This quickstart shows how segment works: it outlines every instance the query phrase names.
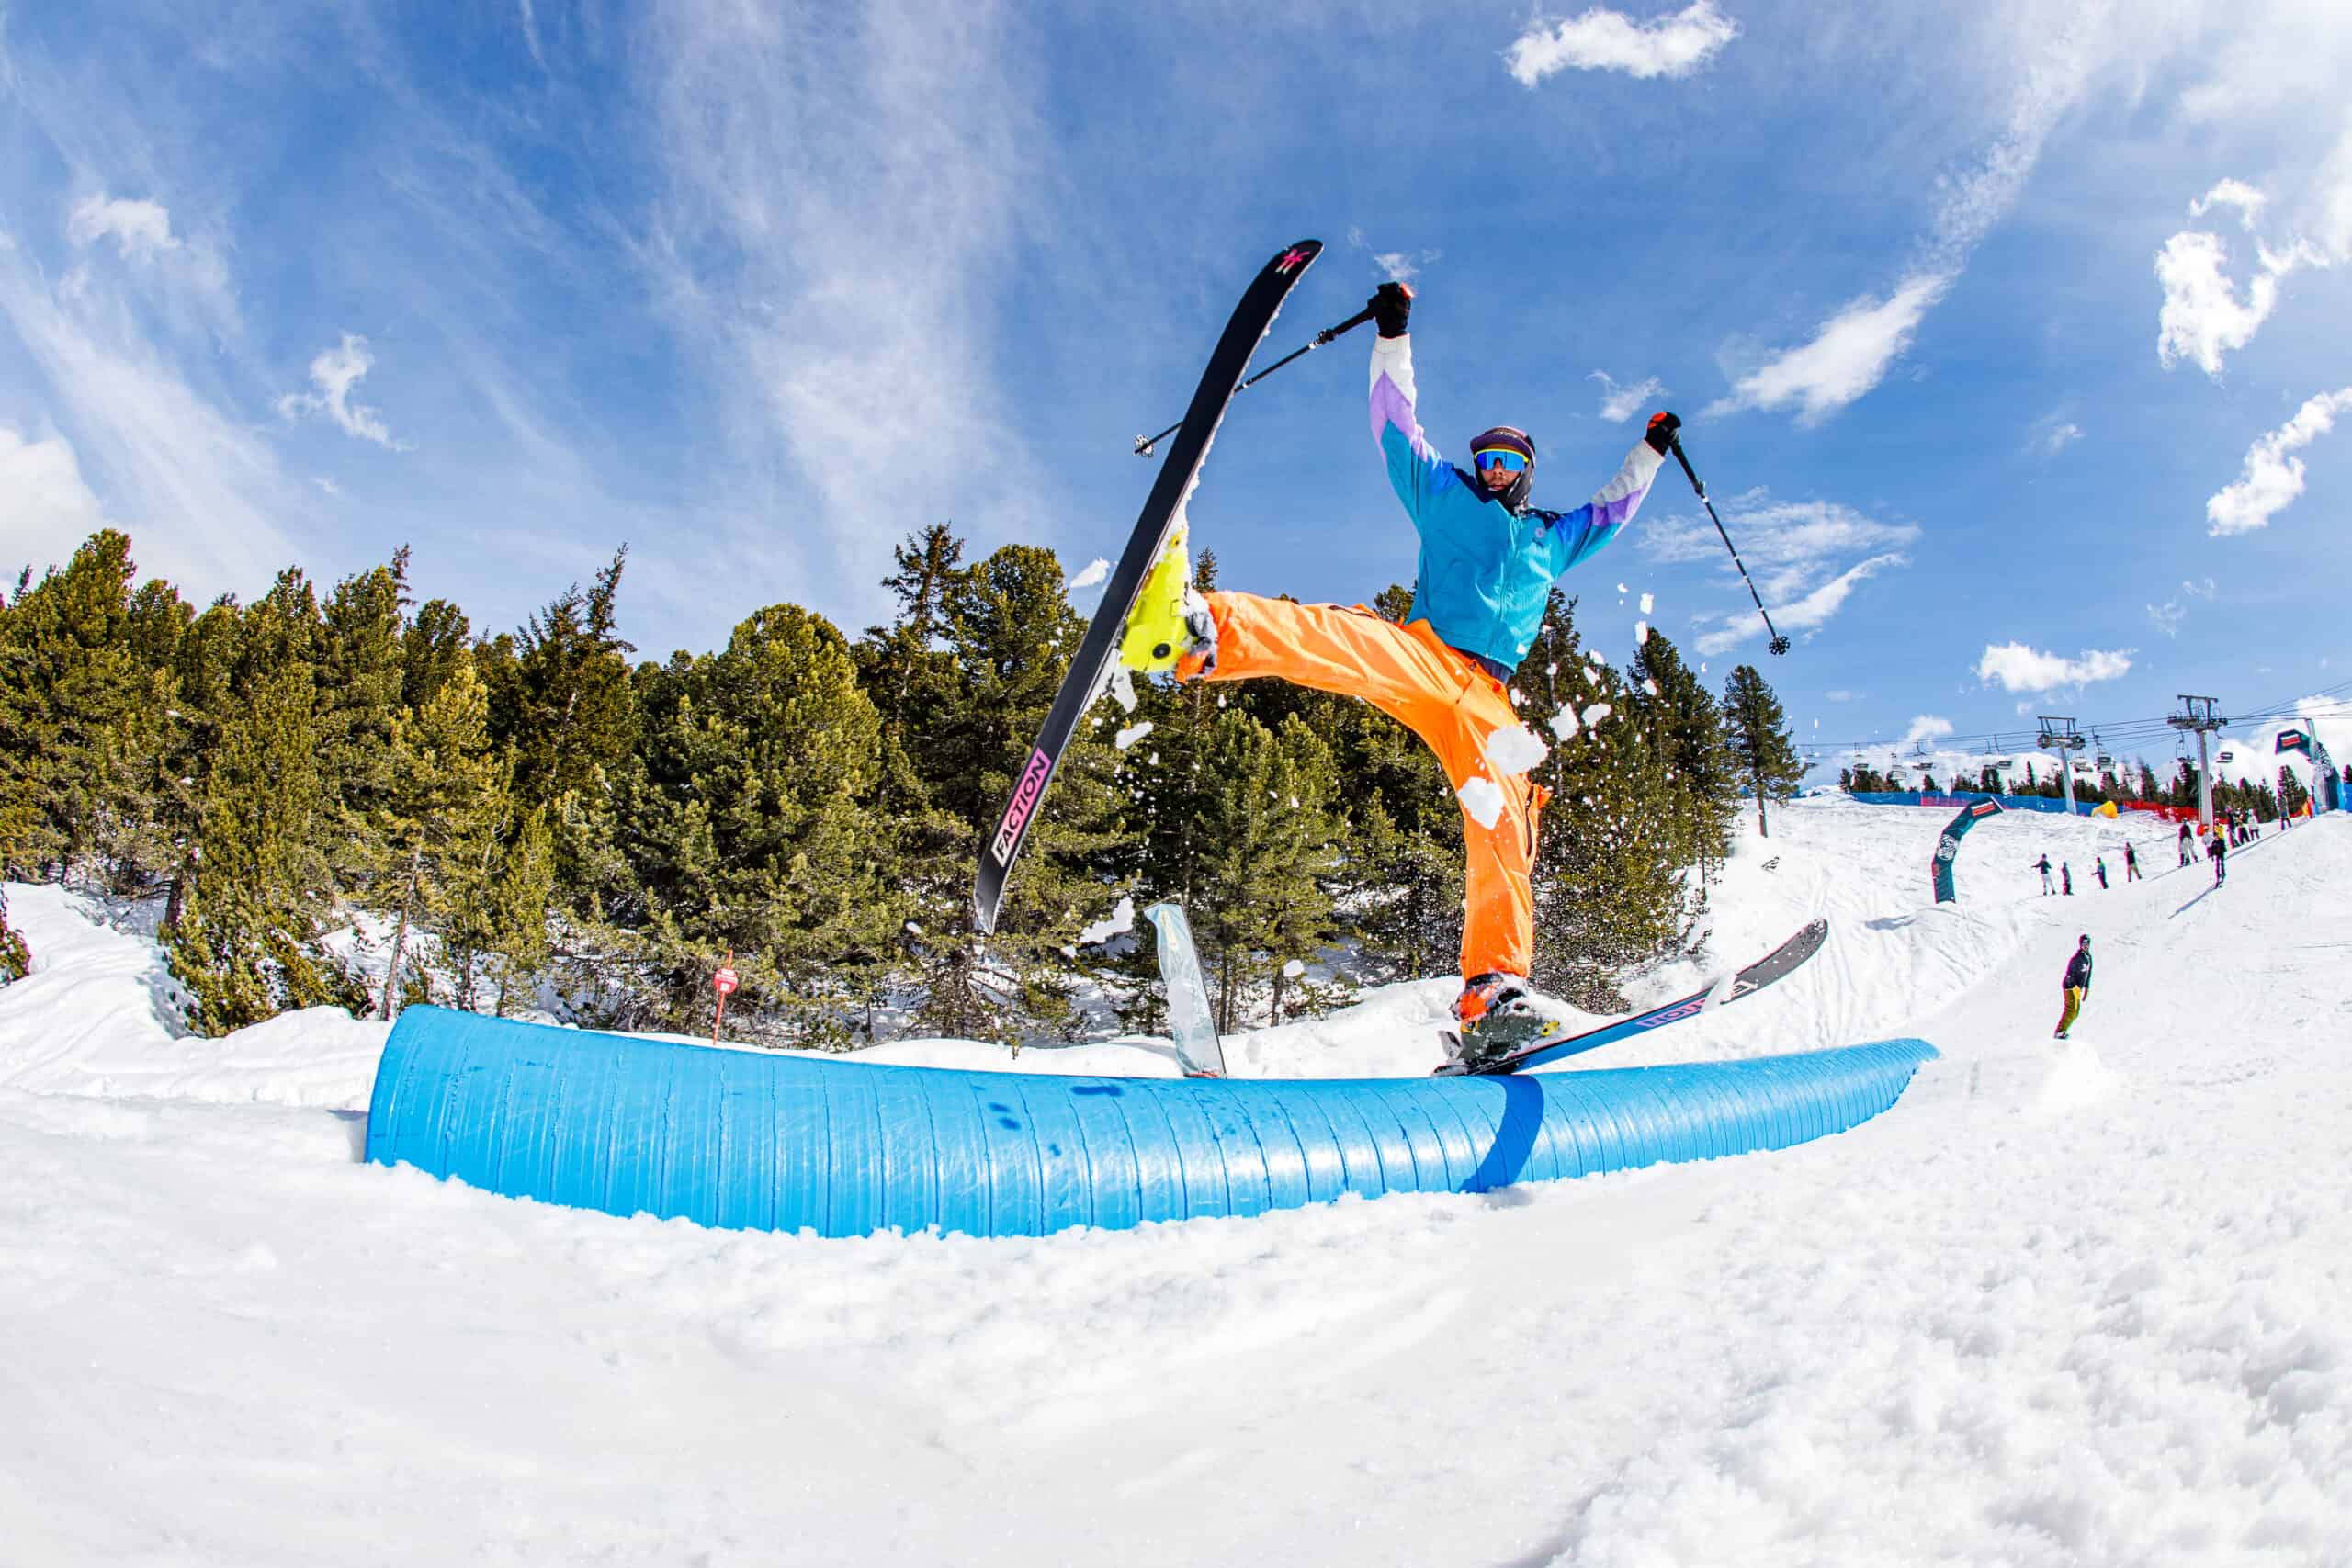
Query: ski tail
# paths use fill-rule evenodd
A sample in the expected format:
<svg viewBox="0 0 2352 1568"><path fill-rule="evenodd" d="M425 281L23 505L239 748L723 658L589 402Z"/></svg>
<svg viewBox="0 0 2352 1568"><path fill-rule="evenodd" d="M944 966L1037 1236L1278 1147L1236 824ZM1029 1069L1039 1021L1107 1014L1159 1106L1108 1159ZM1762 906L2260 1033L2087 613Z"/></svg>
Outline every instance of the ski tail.
<svg viewBox="0 0 2352 1568"><path fill-rule="evenodd" d="M1289 292L1320 254L1321 243L1309 238L1284 248L1267 262L1245 292L1218 341L1137 521L1012 793L997 827L981 845L972 902L977 931L993 931L1009 872L1036 819L1037 810L1069 740L1108 675L1124 625L1148 573L1161 553L1254 350L1268 331Z"/></svg>
<svg viewBox="0 0 2352 1568"><path fill-rule="evenodd" d="M1439 1076L1509 1074L1544 1065L1698 1015L1706 1010L1721 981L1634 1016L1577 1035L1537 1043L1501 1060L1469 1069L1449 1063L1435 1070ZM1736 972L1720 1005L1728 1005L1792 973L1821 950L1829 931L1826 919L1812 920L1770 953Z"/></svg>

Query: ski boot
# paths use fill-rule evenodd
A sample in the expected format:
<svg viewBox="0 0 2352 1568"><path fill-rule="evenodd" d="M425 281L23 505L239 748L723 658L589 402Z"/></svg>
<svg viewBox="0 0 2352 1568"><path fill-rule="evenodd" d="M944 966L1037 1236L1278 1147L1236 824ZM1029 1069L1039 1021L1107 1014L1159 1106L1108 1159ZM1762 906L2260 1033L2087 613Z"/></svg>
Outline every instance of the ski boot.
<svg viewBox="0 0 2352 1568"><path fill-rule="evenodd" d="M1198 679L1215 671L1218 641L1215 621L1207 603L1192 586L1187 528L1180 525L1142 584L1127 617L1120 647L1120 662L1131 670L1150 674L1172 670L1180 682Z"/></svg>
<svg viewBox="0 0 2352 1568"><path fill-rule="evenodd" d="M1562 1005L1529 988L1520 976L1490 973L1470 979L1453 1007L1460 1029L1444 1032L1452 1072L1472 1074L1487 1072L1508 1058L1569 1034L1568 1014Z"/></svg>

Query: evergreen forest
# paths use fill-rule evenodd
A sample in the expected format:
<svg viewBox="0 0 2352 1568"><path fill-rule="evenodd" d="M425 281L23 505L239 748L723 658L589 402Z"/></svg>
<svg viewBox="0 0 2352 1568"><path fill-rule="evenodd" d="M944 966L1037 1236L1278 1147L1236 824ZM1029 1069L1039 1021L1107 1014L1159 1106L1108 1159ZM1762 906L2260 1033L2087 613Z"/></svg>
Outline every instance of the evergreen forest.
<svg viewBox="0 0 2352 1568"><path fill-rule="evenodd" d="M977 560L945 523L916 529L893 549L892 619L854 635L786 603L749 614L716 650L644 659L626 637L627 548L512 628L479 628L460 605L411 595L408 552L329 585L289 566L258 599L192 604L168 581L141 579L125 534L94 534L68 563L0 594L0 872L151 904L191 1028L218 1035L294 1008L334 1006L384 1019L416 1002L632 1030L709 1033L716 969L737 972L726 1032L747 1043L842 1048L911 1034L1030 1043L1164 1026L1148 928L1114 914L1171 897L1188 909L1221 1030L1255 1027L1344 1004L1360 986L1454 971L1462 921L1462 811L1436 761L1410 733L1360 699L1268 681L1134 686L1099 700L1062 762L990 937L976 936L967 907L975 863L1084 629L1052 552L1013 544ZM1511 695L1550 752L1532 775L1551 790L1539 865L1536 983L1592 1010L1623 1010L1618 986L1640 966L1688 950L1742 806L1789 798L1801 772L1770 688L1742 665L1719 700L1671 641L1651 632L1619 667L1579 636L1575 601L1555 591ZM0 983L28 962L0 905ZM1394 620L1410 614L1409 589L1391 587L1372 608Z"/></svg>

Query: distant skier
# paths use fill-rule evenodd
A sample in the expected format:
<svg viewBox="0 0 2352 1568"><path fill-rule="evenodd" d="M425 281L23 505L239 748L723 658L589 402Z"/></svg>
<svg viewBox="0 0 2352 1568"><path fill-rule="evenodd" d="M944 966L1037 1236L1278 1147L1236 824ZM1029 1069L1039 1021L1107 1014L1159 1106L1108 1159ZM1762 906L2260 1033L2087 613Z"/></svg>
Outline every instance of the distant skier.
<svg viewBox="0 0 2352 1568"><path fill-rule="evenodd" d="M2109 886L2106 870L2104 865L2103 855L2095 857L2094 874L2102 890L2107 890Z"/></svg>
<svg viewBox="0 0 2352 1568"><path fill-rule="evenodd" d="M2226 851L2228 846L2225 835L2221 827L2217 824L2208 851L2213 865L2215 886L2221 886L2225 880L2225 867Z"/></svg>
<svg viewBox="0 0 2352 1568"><path fill-rule="evenodd" d="M2061 1018L2053 1037L2064 1041L2086 999L2091 982L2093 964L2090 936L2083 933L2078 940L2078 945L2064 972L2063 985L2064 1000Z"/></svg>
<svg viewBox="0 0 2352 1568"><path fill-rule="evenodd" d="M2061 888L2063 896L2072 896L2070 863L2062 861L2060 868L2061 879Z"/></svg>
<svg viewBox="0 0 2352 1568"><path fill-rule="evenodd" d="M2052 864L2045 852L2035 864L2041 874L2041 891L2044 896L2054 896L2055 890L2052 876Z"/></svg>
<svg viewBox="0 0 2352 1568"><path fill-rule="evenodd" d="M2139 868L2134 847L2128 840L2124 848L2124 855L2127 883L2142 879L2142 874Z"/></svg>
<svg viewBox="0 0 2352 1568"><path fill-rule="evenodd" d="M1430 446L1418 420L1408 321L1414 291L1392 281L1368 301L1379 329L1371 357L1370 428L1394 491L1420 536L1411 622L1399 626L1360 605L1307 604L1238 592L1200 593L1190 586L1189 552L1181 538L1154 568L1131 615L1121 657L1132 669L1172 669L1180 681L1275 677L1318 690L1358 695L1412 729L1436 755L1462 802L1467 854L1457 1053L1466 1065L1487 1063L1555 1034L1571 1014L1528 985L1533 953L1532 870L1546 790L1521 774L1502 775L1486 761L1489 738L1522 727L1506 686L1538 634L1553 580L1609 543L1639 509L1681 423L1672 412L1657 412L1615 474L1585 505L1561 514L1529 506L1537 447L1521 429L1498 425L1472 439L1473 473L1458 468Z"/></svg>
<svg viewBox="0 0 2352 1568"><path fill-rule="evenodd" d="M2190 823L2185 820L2180 825L2178 836L2179 864L2184 867L2192 864L2194 856L2193 840L2195 835Z"/></svg>

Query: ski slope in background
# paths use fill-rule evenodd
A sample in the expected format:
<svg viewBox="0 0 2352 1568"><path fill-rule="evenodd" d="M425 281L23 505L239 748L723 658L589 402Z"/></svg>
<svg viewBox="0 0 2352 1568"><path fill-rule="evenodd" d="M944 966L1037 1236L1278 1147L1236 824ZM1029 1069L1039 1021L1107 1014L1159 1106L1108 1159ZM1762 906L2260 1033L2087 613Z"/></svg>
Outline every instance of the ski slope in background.
<svg viewBox="0 0 2352 1568"><path fill-rule="evenodd" d="M1746 838L1715 892L1712 962L1743 961L1817 913L1834 921L1830 944L1798 976L1733 1008L1598 1054L1591 1065L1716 1059L1916 1032L1942 1049L1892 1112L1849 1134L1786 1152L1467 1197L1417 1197L1018 1242L922 1236L828 1241L568 1213L354 1163L381 1026L311 1011L213 1042L175 1038L153 942L53 888L9 888L40 966L0 1003L0 1560L43 1563L605 1562L2128 1562L2337 1563L2352 1559L2352 1217L2351 819L2322 818L2233 854L2227 887L2173 863L2168 828L2018 814L1979 826L1961 852L1958 906L1928 906L1928 860L1945 813L1804 801ZM1344 1013L1229 1042L1237 1077L1426 1073L1453 981L1390 987ZM908 1042L877 1058L1054 1071L1174 1073L1156 1043L1002 1054L966 1042ZM2071 1044L2052 1043L2062 966L2079 931L2094 935L2098 984ZM2030 863L2044 852L2075 869L2075 897L2042 898ZM1705 964L1643 976L1637 1001L1690 987ZM2151 878L2121 883L2126 833Z"/></svg>

